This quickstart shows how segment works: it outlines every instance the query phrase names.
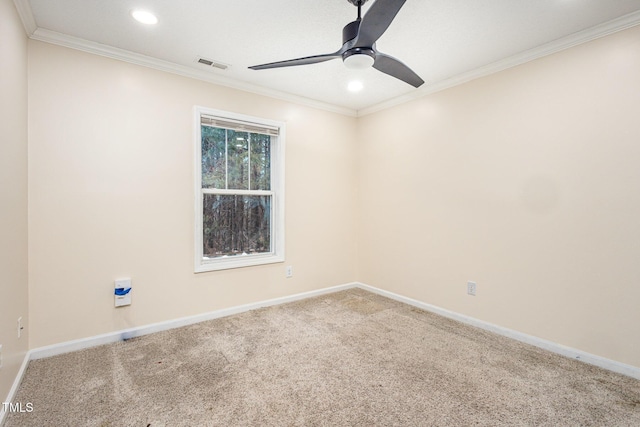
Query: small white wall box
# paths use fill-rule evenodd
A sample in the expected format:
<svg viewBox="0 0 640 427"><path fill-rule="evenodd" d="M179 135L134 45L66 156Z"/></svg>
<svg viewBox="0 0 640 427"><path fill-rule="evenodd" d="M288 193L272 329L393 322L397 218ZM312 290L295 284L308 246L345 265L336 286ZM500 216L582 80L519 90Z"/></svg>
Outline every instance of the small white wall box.
<svg viewBox="0 0 640 427"><path fill-rule="evenodd" d="M128 279L123 279L115 280L115 290L114 294L115 298L115 307L131 305L131 291L132 287L131 283L131 279L127 278Z"/></svg>

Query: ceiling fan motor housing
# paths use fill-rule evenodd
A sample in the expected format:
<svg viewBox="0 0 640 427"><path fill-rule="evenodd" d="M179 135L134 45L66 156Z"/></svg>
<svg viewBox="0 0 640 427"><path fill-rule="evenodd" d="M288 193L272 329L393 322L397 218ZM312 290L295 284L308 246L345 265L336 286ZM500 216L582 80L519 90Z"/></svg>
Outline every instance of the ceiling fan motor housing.
<svg viewBox="0 0 640 427"><path fill-rule="evenodd" d="M342 54L343 61L347 67L355 69L363 69L372 66L375 60L375 52L372 47L353 47L353 44L348 44L357 37L361 21L360 19L348 23L343 29L343 46L348 49Z"/></svg>
<svg viewBox="0 0 640 427"><path fill-rule="evenodd" d="M361 20L355 20L346 25L343 29L342 34L342 41L343 45L352 40L357 36Z"/></svg>

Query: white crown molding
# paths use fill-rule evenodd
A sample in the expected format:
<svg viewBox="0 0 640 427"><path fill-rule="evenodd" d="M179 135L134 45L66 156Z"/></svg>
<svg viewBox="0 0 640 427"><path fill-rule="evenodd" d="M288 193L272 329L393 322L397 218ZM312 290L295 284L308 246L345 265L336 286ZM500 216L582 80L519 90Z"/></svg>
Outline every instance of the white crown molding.
<svg viewBox="0 0 640 427"><path fill-rule="evenodd" d="M370 107L359 110L356 116L360 117L390 108L461 84L505 70L558 52L635 26L640 25L640 10L587 29L570 35L543 45L520 53L510 57L450 78L409 93L405 95L391 99Z"/></svg>
<svg viewBox="0 0 640 427"><path fill-rule="evenodd" d="M21 19L26 32L29 37L36 31L37 27L32 11L29 0L13 0L13 2Z"/></svg>
<svg viewBox="0 0 640 427"><path fill-rule="evenodd" d="M44 29L38 27L29 38L78 50L162 71L187 77L211 83L281 100L353 117L358 114L355 110L271 89L245 82L214 74L209 71L203 71L125 50Z"/></svg>
<svg viewBox="0 0 640 427"><path fill-rule="evenodd" d="M59 45L151 68L269 97L354 117L360 117L380 111L483 77L553 54L558 52L635 26L640 24L640 11L634 12L510 57L444 80L409 93L360 110L355 110L275 90L198 70L117 48L66 35L37 27L28 0L13 0L27 33L32 39Z"/></svg>

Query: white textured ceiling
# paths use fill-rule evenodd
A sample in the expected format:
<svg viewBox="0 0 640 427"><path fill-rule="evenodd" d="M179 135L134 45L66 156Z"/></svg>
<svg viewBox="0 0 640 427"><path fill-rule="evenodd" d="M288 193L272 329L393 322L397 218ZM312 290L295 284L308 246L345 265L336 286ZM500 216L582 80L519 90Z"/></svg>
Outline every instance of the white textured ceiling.
<svg viewBox="0 0 640 427"><path fill-rule="evenodd" d="M421 76L426 82L419 90L373 69L358 71L347 69L339 59L313 65L257 71L249 70L248 66L305 56L334 52L341 47L342 27L356 18L357 8L345 0L15 0L25 20L30 8L35 24L32 37L142 63L159 64L205 79L260 92L307 98L344 112L369 111L489 72L498 70L580 42L640 23L640 0L408 0L377 44L378 49L401 60ZM131 19L130 11L137 8L153 11L160 19L156 26L144 26ZM197 64L194 60L200 56L230 65L225 71ZM365 89L357 93L349 93L346 88L350 80L362 80ZM375 0L370 0L363 8L364 13Z"/></svg>

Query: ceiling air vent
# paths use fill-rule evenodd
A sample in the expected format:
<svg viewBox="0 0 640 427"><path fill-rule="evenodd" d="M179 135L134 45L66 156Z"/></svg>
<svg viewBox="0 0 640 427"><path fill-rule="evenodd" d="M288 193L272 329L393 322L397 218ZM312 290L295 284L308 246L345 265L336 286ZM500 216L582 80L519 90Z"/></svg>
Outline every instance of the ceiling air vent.
<svg viewBox="0 0 640 427"><path fill-rule="evenodd" d="M223 70L226 70L229 66L229 65L216 61L215 61L200 57L197 57L195 61L196 62L203 65Z"/></svg>

